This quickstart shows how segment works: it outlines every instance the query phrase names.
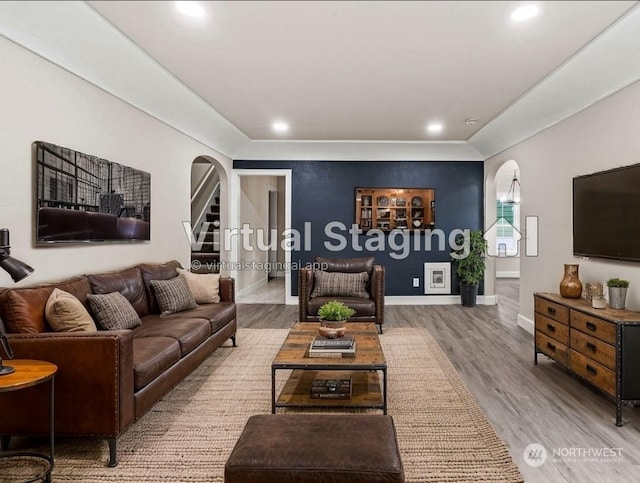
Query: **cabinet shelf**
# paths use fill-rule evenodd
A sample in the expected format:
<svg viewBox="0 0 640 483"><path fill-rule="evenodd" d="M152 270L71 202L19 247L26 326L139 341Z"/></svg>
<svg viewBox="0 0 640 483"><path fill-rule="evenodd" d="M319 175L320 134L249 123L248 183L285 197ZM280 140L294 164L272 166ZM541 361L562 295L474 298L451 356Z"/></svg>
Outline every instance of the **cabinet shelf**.
<svg viewBox="0 0 640 483"><path fill-rule="evenodd" d="M355 207L355 216L358 227L363 230L377 229L386 232L393 230L403 230L407 231L431 229L435 228L435 190L427 188L356 188Z"/></svg>

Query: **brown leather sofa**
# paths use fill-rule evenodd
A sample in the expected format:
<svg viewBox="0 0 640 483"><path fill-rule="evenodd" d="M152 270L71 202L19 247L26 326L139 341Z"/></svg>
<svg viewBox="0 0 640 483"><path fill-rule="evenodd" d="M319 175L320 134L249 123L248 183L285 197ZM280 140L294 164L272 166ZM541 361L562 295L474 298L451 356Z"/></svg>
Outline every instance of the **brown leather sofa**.
<svg viewBox="0 0 640 483"><path fill-rule="evenodd" d="M117 465L117 438L165 394L194 370L211 354L229 338L234 346L237 328L234 279L220 278L220 303L200 304L197 308L161 317L150 281L171 279L177 275L178 262L173 261L163 264L144 264L112 273L82 276L52 284L8 289L0 293L0 314L9 333L8 339L17 358L49 361L59 366L55 381L55 435L104 437L108 442L110 451L109 467ZM96 333L76 332L52 332L45 319L45 303L55 287L73 294L86 305L88 293L121 292L136 310L143 324L131 330L100 330ZM40 385L24 390L0 394L0 434L5 450L13 434L48 434L48 388Z"/></svg>
<svg viewBox="0 0 640 483"><path fill-rule="evenodd" d="M318 309L325 303L331 300L339 300L357 312L348 321L359 322L375 322L381 334L384 317L385 270L383 266L374 264L374 257L350 258L333 258L315 257L315 268L305 267L300 269L298 282L299 322L315 322L319 321ZM315 280L315 269L327 272L358 273L367 272L369 276L366 290L368 297L358 297L338 295L312 297Z"/></svg>

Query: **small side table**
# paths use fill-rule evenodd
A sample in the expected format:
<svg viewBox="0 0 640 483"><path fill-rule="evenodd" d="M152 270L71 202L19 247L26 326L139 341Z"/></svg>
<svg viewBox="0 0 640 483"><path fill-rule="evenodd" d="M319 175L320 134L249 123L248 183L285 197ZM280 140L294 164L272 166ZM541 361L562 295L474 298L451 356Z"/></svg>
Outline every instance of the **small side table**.
<svg viewBox="0 0 640 483"><path fill-rule="evenodd" d="M23 452L9 452L0 454L0 458L25 457L30 457L41 458L48 462L48 466L46 470L24 483L34 482L39 480L43 480L50 483L51 479L51 475L54 465L54 381L57 370L57 366L48 362L33 360L22 360L17 359L5 361L6 365L14 367L15 371L11 374L0 376L0 393L20 390L50 381L50 453L48 456L43 454Z"/></svg>

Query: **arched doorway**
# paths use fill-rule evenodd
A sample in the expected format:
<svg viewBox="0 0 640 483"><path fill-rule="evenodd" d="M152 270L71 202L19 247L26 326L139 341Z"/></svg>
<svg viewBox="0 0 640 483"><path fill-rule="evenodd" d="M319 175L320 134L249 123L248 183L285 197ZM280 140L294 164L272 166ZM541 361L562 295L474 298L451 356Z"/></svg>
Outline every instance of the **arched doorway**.
<svg viewBox="0 0 640 483"><path fill-rule="evenodd" d="M496 261L496 278L520 278L520 242L522 238L520 220L520 170L518 164L515 160L507 160L497 171L495 177L496 194L495 199L496 212L495 235L495 245L491 247Z"/></svg>
<svg viewBox="0 0 640 483"><path fill-rule="evenodd" d="M199 156L191 164L191 217L190 221L191 241L191 271L199 273L219 273L221 258L221 232L224 220L223 199L221 195L226 188L227 178L223 168L216 160L207 156Z"/></svg>

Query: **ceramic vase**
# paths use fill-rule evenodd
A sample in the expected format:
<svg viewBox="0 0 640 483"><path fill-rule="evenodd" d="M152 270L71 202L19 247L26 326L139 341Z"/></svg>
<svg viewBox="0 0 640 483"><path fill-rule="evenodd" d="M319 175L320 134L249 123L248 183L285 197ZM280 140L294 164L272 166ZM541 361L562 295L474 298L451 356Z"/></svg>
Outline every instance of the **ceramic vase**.
<svg viewBox="0 0 640 483"><path fill-rule="evenodd" d="M564 276L560 284L560 293L562 297L569 298L580 298L582 291L582 284L579 278L579 264L564 264Z"/></svg>

